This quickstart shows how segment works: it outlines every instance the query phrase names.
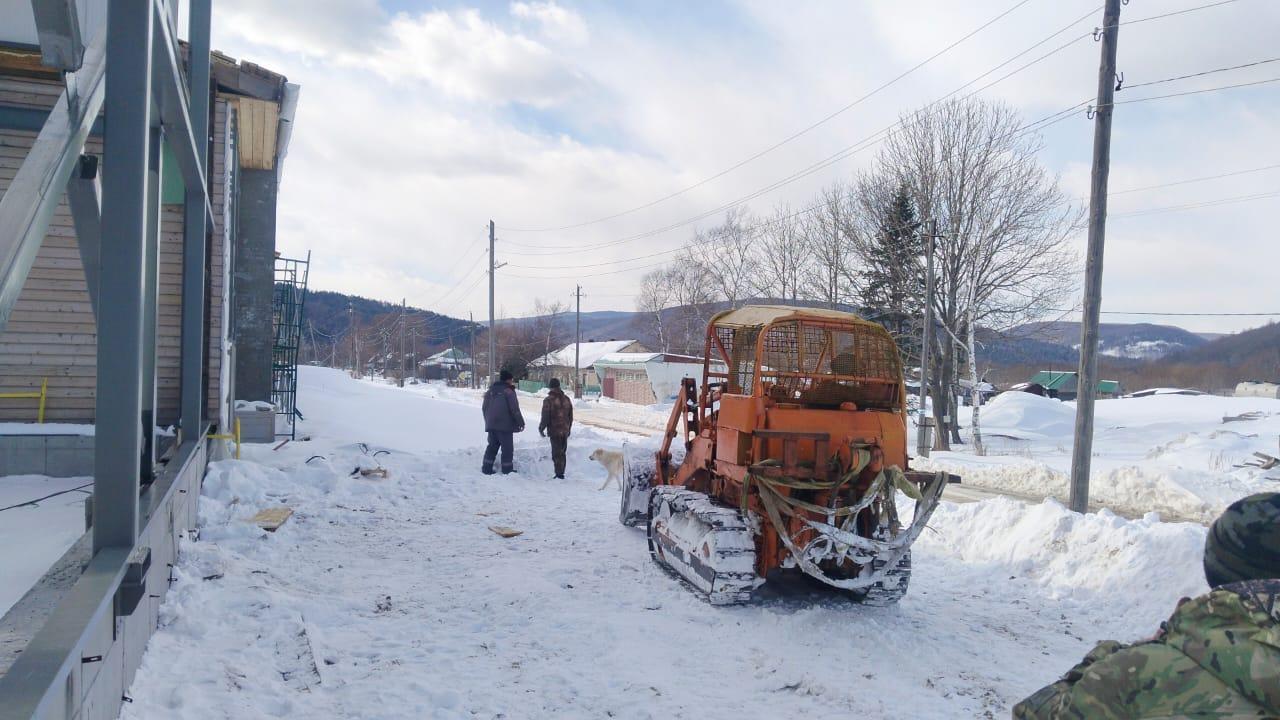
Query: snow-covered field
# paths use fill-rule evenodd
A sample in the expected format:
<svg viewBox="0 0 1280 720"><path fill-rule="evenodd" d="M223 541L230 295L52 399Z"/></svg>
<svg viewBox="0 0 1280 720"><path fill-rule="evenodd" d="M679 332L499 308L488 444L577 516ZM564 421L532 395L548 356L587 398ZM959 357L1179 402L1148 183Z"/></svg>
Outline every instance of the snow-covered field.
<svg viewBox="0 0 1280 720"><path fill-rule="evenodd" d="M1255 492L1280 490L1280 468L1269 471L1241 466L1255 451L1280 456L1280 399L1164 394L1147 397L1097 400L1090 491L1093 503L1136 516L1154 510L1170 518L1209 522L1234 500ZM916 460L915 466L922 469L946 469L963 476L966 485L1012 492L1025 496L1066 498L1070 468L1075 405L1015 391L1001 394L981 409L980 420L989 455L976 458L969 443L954 452L933 454L930 461ZM971 408L962 408L959 417L966 430L971 420Z"/></svg>
<svg viewBox="0 0 1280 720"><path fill-rule="evenodd" d="M713 609L649 561L642 532L617 524L617 491L596 491L604 472L584 459L596 445L654 442L595 428L580 428L571 441L569 480L551 480L549 449L531 428L517 440L517 476L480 475L481 421L474 394L428 386L399 389L348 379L337 371L301 367L299 399L311 441L246 448L245 460L215 463L204 486L199 542L185 542L171 592L122 718L360 717L650 718L861 717L1006 717L1012 704L1068 669L1100 638L1131 640L1151 634L1179 597L1204 591L1199 565L1205 529L1197 524L1125 519L1109 513L1074 515L1053 501L1030 505L1002 498L964 505L943 504L918 544L911 593L895 608L865 608L811 587L770 588L751 606ZM243 519L278 503L296 510L279 532L265 533ZM524 534L506 540L488 529L492 525L514 526ZM358 473L379 464L390 472L385 480Z"/></svg>

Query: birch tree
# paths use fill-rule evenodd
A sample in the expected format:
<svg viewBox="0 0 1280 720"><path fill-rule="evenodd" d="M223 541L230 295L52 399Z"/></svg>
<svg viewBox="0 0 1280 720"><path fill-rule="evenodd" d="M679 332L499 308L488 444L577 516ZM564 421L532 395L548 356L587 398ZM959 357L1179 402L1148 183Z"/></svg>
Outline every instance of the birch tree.
<svg viewBox="0 0 1280 720"><path fill-rule="evenodd" d="M776 207L771 217L761 225L752 249L755 256L756 275L752 285L754 292L759 296L794 302L800 297L800 280L803 273L807 272L810 257L805 246L801 215L784 204Z"/></svg>
<svg viewBox="0 0 1280 720"><path fill-rule="evenodd" d="M656 338L658 348L663 352L669 352L671 348L671 338L664 316L677 294L677 288L670 268L660 268L647 272L642 278L636 301L636 309L641 315L641 329Z"/></svg>

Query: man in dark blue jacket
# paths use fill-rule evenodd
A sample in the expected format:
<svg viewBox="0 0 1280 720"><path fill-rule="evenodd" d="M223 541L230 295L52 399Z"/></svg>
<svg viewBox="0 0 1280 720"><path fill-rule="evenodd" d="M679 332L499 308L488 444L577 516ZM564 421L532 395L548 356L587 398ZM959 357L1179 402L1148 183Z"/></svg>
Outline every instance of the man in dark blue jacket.
<svg viewBox="0 0 1280 720"><path fill-rule="evenodd" d="M488 440L483 460L482 469L483 474L494 474L494 462L501 448L501 472L505 475L514 471L513 456L514 433L522 432L525 428L525 423L519 406L512 375L508 370L502 370L498 380L485 392L482 408Z"/></svg>

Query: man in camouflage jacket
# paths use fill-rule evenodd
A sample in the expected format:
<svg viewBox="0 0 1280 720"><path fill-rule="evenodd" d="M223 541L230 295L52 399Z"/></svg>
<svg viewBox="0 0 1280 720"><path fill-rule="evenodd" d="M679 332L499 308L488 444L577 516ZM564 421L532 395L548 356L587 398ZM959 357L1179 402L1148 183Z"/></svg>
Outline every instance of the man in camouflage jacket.
<svg viewBox="0 0 1280 720"><path fill-rule="evenodd" d="M539 433L550 438L555 477L559 479L564 479L566 463L567 444L573 421L573 403L561 389L560 381L553 377L549 382L550 393L544 400L539 428Z"/></svg>
<svg viewBox="0 0 1280 720"><path fill-rule="evenodd" d="M1205 572L1212 591L1193 599L1184 599L1152 640L1127 646L1111 641L1101 643L1059 681L1033 694L1015 707L1012 715L1019 720L1056 720L1064 718L1217 718L1280 717L1280 493L1262 493L1235 502L1211 527L1205 545Z"/></svg>

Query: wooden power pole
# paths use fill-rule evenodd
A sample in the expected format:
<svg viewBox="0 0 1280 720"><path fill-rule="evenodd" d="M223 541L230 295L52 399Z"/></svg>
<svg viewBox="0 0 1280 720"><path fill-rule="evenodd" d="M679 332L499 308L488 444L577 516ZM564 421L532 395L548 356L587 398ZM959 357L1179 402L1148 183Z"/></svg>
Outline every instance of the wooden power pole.
<svg viewBox="0 0 1280 720"><path fill-rule="evenodd" d="M478 388L478 376L477 378L478 364L476 359L475 338L475 330L474 317L473 313L469 312L469 331L470 335L469 340L470 364L470 376L472 389Z"/></svg>
<svg viewBox="0 0 1280 720"><path fill-rule="evenodd" d="M1097 386L1097 356L1111 136L1119 19L1121 0L1106 0L1103 19L1101 57L1099 72L1091 180L1088 238L1075 424L1069 501L1071 510L1082 513L1087 511L1090 479L1095 397Z"/></svg>
<svg viewBox="0 0 1280 720"><path fill-rule="evenodd" d="M582 398L580 363L581 325L580 319L582 290L580 285L577 285L575 292L576 305L575 318L575 359L574 382L574 394L575 398Z"/></svg>

